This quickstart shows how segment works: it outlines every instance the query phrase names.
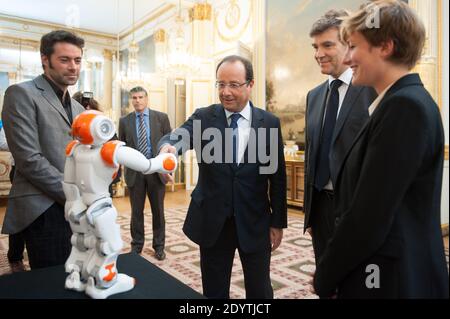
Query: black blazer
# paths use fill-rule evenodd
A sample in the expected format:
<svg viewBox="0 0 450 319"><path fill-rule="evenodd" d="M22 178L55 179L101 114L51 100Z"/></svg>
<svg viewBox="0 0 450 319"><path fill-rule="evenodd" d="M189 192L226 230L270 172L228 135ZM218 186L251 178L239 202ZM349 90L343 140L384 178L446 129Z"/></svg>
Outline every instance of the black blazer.
<svg viewBox="0 0 450 319"><path fill-rule="evenodd" d="M201 246L210 247L215 243L227 218L232 216L234 211L238 238L241 248L248 253L255 252L270 248L270 240L269 231L270 227L281 228L287 228L286 177L286 173L282 139L279 119L272 114L251 105L252 113L252 120L251 127L255 129L263 128L266 132L266 154L269 154L270 143L277 145L275 158L278 162L278 166L273 174L266 175L260 174L260 168L266 166L257 158L256 163L248 163L248 147L259 147L258 142L249 142L243 163L238 166L224 162L225 146L221 140L217 140L222 149L221 163L212 162L208 164L203 161L198 163L199 169L198 182L192 194L192 198L184 225L183 230L190 239ZM181 146L191 150L199 140L193 140L194 126L194 120L200 120L202 133L209 128L217 128L223 137L228 126L223 106L217 103L208 107L197 109L193 115L178 129L171 134L164 136L160 142L158 148L167 143L174 145L182 152ZM217 136L212 139L201 141L196 149L197 159L200 159L200 154ZM177 136L183 129L189 133L190 140L176 144L180 140ZM268 132L270 128L276 128L279 139L272 141Z"/></svg>
<svg viewBox="0 0 450 319"><path fill-rule="evenodd" d="M342 168L338 173L335 200L337 219L335 231L316 270L314 285L319 295L328 296L338 287L338 296L344 298L449 298L449 281L440 226L440 213L444 150L444 134L438 107L424 87L418 74L410 74L398 80L388 91L366 125L359 134L344 161ZM374 272L367 272L367 265L379 266L380 289L368 289L365 284L368 275Z"/></svg>
<svg viewBox="0 0 450 319"><path fill-rule="evenodd" d="M330 167L331 179L335 185L337 171L341 168L345 154L347 153L354 139L369 117L368 112L368 108L377 95L375 91L371 88L358 86L354 86L350 84L341 107L336 124L332 139L332 144L330 152ZM310 222L312 199L316 169L317 158L319 151L324 113L329 86L328 80L309 92L307 96L306 121L305 169L305 184L304 207L305 217L304 230L310 226Z"/></svg>
<svg viewBox="0 0 450 319"><path fill-rule="evenodd" d="M171 132L171 126L167 114L157 111L149 109L150 123L150 135L153 157L154 157L158 154L157 143L161 138L163 136ZM138 149L138 140L136 128L136 113L133 111L119 120L119 139L124 142L131 148ZM133 187L135 182L137 172L131 169L125 167L124 171L125 181L128 187ZM164 182L160 179L163 184Z"/></svg>

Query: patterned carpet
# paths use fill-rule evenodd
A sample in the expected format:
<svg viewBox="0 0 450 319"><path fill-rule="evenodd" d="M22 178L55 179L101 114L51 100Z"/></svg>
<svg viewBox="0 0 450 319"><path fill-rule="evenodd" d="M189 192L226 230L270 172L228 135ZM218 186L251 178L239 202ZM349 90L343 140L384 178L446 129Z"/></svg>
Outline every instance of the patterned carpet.
<svg viewBox="0 0 450 319"><path fill-rule="evenodd" d="M289 215L288 229L285 230L282 244L272 256L271 273L272 284L275 298L284 299L313 299L318 297L311 292L310 281L315 268L311 240L309 235L302 235L303 223L303 218ZM166 250L167 258L161 262L154 258L151 243L152 234L151 225L151 211L145 211L146 235L146 246L143 251L143 257L197 291L202 292L199 259L199 251L198 246L185 237L182 231L182 227L186 213L186 208L172 208L166 210ZM236 299L245 297L242 268L236 251L231 282L231 298ZM119 215L117 220L121 227L123 239L125 243L124 252L129 252L131 239L129 228L129 211ZM10 272L6 257L8 236L0 234L0 275ZM448 265L448 248L446 248L447 263Z"/></svg>
<svg viewBox="0 0 450 319"><path fill-rule="evenodd" d="M282 245L273 254L271 266L271 275L275 298L297 299L302 298L317 298L311 292L309 282L315 267L311 241L309 235L302 236L303 222L302 218L290 216L288 229L284 233ZM153 250L151 246L152 233L151 224L151 211L145 211L146 235L146 246L143 251L142 256L165 271L197 291L202 292L198 246L187 238L182 231L182 227L187 210L183 208L171 208L166 210L166 259L162 261L156 260L153 256ZM245 294L242 268L236 251L231 283L230 298L244 298ZM131 212L120 213L117 220L121 227L124 244L124 252L129 252L131 239L129 221ZM6 256L8 244L8 237L0 234L0 275L10 273L10 269Z"/></svg>
<svg viewBox="0 0 450 319"><path fill-rule="evenodd" d="M271 266L271 276L275 298L297 299L302 298L316 298L310 291L309 282L315 267L311 241L309 235L302 236L303 222L301 217L290 217L288 230L284 232L283 244L273 254ZM154 258L151 246L152 233L151 226L151 214L148 210L145 214L146 230L146 247L143 251L143 256L150 261L195 290L202 292L198 246L187 238L182 231L182 227L186 214L186 209L166 209L166 250L167 258L161 262ZM230 298L244 298L245 294L242 269L237 251L232 273ZM124 251L130 251L129 244L131 240L129 228L129 214L123 214L118 217L118 222L121 226L123 238L127 245Z"/></svg>

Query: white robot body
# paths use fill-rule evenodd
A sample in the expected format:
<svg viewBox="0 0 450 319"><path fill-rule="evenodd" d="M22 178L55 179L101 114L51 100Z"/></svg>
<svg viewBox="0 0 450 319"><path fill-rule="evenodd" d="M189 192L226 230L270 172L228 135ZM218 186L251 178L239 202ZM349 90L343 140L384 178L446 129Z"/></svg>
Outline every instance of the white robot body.
<svg viewBox="0 0 450 319"><path fill-rule="evenodd" d="M117 258L123 247L119 226L116 222L117 212L112 203L108 189L110 184L115 177L121 164L122 165L145 174L157 173L170 173L176 170L177 164L176 157L172 154L163 154L148 160L144 155L119 141L106 142L113 136L114 123L97 111L86 111L79 115L73 123L73 136L78 139L73 141L66 148L66 159L64 175L63 189L66 196L65 213L66 220L70 223L73 234L71 239L72 249L71 253L65 264L65 269L68 274L65 284L65 288L84 292L93 298L106 298L113 294L127 291L133 288L135 284L134 279L124 274L119 274L116 265Z"/></svg>
<svg viewBox="0 0 450 319"><path fill-rule="evenodd" d="M77 181L76 183L82 195L83 201L86 205L90 205L99 199L109 196L109 186L118 172L119 166L115 167L106 166L100 155L101 149L100 147L93 147L89 145L80 145L75 148L73 156L75 161L75 173Z"/></svg>

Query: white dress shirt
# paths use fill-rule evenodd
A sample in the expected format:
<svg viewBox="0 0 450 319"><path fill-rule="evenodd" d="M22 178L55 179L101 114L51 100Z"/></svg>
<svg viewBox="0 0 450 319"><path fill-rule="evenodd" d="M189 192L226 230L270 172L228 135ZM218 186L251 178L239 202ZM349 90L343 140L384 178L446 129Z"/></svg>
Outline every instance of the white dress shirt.
<svg viewBox="0 0 450 319"><path fill-rule="evenodd" d="M381 101L384 97L388 90L392 87L395 82L393 82L382 92L378 95L378 96L373 102L370 106L368 110L369 114L369 116L372 116L373 113L379 105Z"/></svg>
<svg viewBox="0 0 450 319"><path fill-rule="evenodd" d="M337 115L338 118L343 102L343 101L347 92L352 80L353 73L351 68L349 68L341 74L338 79L342 81L343 82L339 88L338 90L339 94L339 105ZM328 79L329 85L329 87L331 87L331 83L337 79L330 75ZM326 109L324 115L323 120L324 122L326 112Z"/></svg>
<svg viewBox="0 0 450 319"><path fill-rule="evenodd" d="M238 164L240 164L249 140L251 125L252 116L251 107L248 101L243 110L239 113L241 116L237 122L238 128L238 132L239 136L238 141L239 145L238 146ZM231 115L234 113L224 109L227 120L228 126L231 124Z"/></svg>

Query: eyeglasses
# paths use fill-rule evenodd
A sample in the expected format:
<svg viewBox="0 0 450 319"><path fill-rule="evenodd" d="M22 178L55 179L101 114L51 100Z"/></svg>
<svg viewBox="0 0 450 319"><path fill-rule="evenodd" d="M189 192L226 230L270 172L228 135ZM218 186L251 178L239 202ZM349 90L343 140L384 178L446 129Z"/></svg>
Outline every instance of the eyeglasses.
<svg viewBox="0 0 450 319"><path fill-rule="evenodd" d="M233 82L228 84L226 83L220 82L216 82L215 86L220 90L224 90L227 86L232 90L236 90L245 85L248 85L249 81L245 81L247 82L241 83Z"/></svg>

